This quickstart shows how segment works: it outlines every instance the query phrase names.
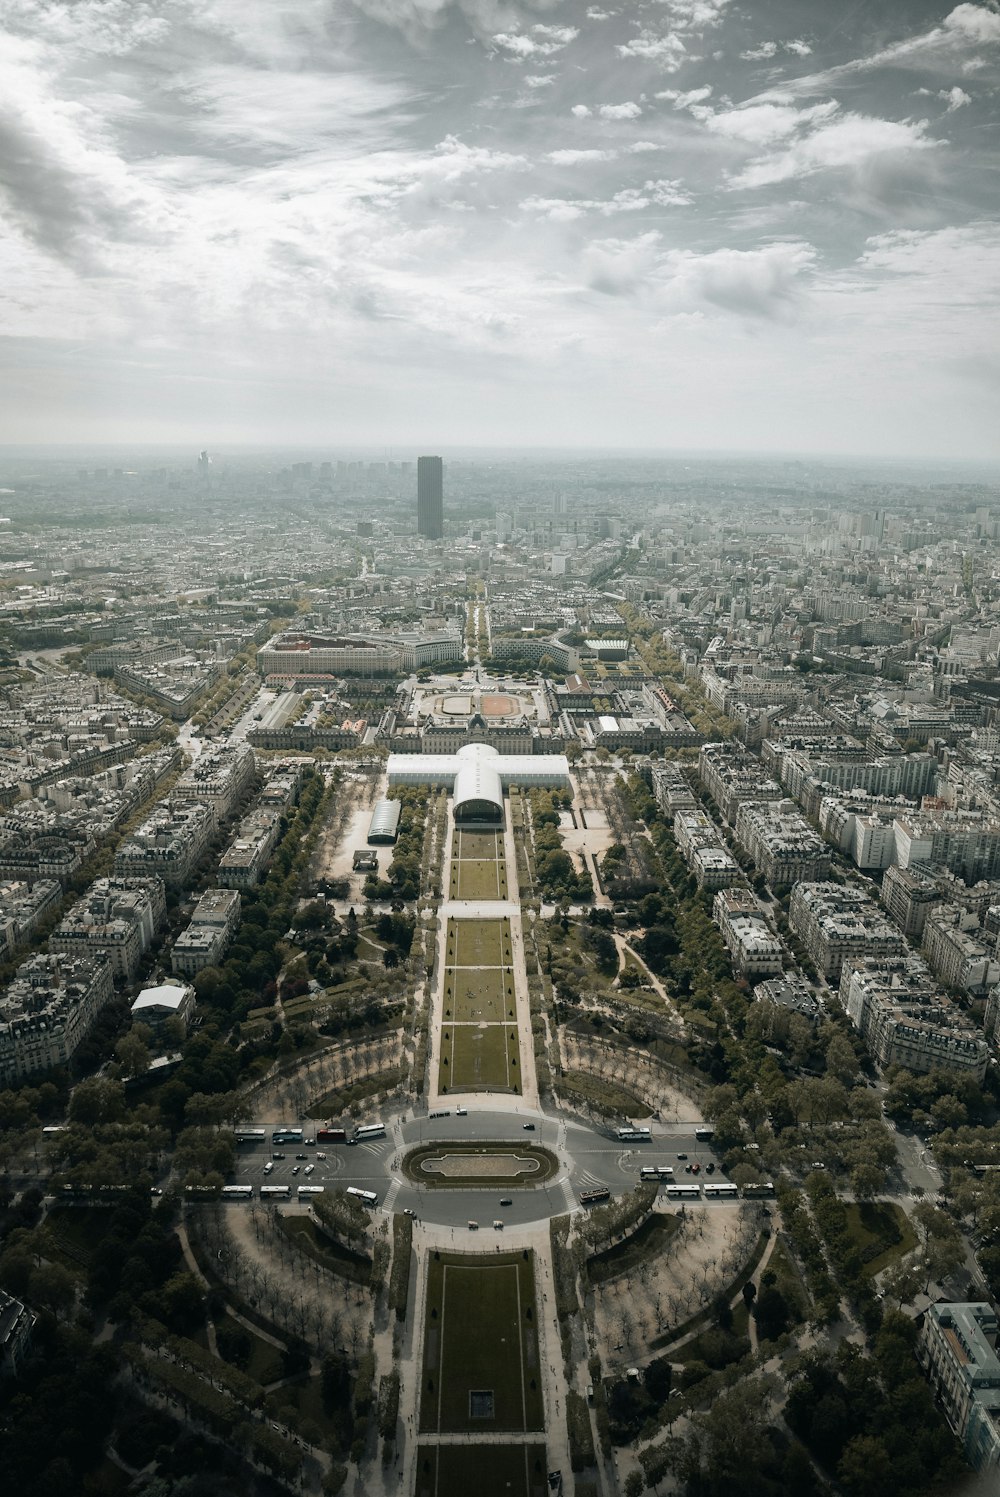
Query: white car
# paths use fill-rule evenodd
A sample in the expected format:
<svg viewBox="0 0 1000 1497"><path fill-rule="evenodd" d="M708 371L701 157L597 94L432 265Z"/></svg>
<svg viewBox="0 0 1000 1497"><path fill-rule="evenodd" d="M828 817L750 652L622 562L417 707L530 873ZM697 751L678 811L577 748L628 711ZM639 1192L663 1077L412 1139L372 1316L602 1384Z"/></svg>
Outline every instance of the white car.
<svg viewBox="0 0 1000 1497"><path fill-rule="evenodd" d="M317 1160L321 1160L325 1161L327 1157L326 1153L318 1151L316 1156Z"/></svg>
<svg viewBox="0 0 1000 1497"><path fill-rule="evenodd" d="M304 1174L306 1177L312 1174L315 1168L314 1164L310 1164L305 1167Z"/></svg>

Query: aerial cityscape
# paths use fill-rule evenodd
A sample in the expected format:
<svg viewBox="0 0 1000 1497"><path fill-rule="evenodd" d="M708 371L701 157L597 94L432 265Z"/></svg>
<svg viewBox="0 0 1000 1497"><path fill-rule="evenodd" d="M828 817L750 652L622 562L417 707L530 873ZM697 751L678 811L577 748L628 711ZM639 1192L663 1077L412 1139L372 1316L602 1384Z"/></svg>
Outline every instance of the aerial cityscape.
<svg viewBox="0 0 1000 1497"><path fill-rule="evenodd" d="M717 0L250 0L13 0L0 11L0 241L4 263L0 430L0 1489L25 1497L988 1497L1000 1492L1000 249L995 192L1000 5Z"/></svg>

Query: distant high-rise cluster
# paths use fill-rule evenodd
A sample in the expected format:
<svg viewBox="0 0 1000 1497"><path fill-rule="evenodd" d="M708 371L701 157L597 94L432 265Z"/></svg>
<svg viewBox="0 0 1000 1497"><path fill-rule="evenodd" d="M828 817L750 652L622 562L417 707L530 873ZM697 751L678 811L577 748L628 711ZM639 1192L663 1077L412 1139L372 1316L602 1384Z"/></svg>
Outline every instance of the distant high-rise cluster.
<svg viewBox="0 0 1000 1497"><path fill-rule="evenodd" d="M417 465L417 526L418 534L428 539L437 540L443 537L443 460L437 456L420 456Z"/></svg>

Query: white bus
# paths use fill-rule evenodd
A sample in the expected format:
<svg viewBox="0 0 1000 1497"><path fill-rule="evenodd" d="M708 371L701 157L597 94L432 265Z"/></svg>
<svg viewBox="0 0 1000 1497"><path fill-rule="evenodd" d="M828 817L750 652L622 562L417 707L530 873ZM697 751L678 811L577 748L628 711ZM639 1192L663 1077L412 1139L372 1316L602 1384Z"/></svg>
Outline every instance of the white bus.
<svg viewBox="0 0 1000 1497"><path fill-rule="evenodd" d="M773 1197L775 1193L773 1182L768 1181L759 1183L743 1185L741 1193L744 1198L760 1198Z"/></svg>
<svg viewBox="0 0 1000 1497"><path fill-rule="evenodd" d="M272 1131L271 1138L273 1144L300 1142L303 1138L303 1129L299 1127L277 1127Z"/></svg>
<svg viewBox="0 0 1000 1497"><path fill-rule="evenodd" d="M739 1189L736 1184L728 1182L706 1182L703 1187L704 1196L709 1199L718 1198L734 1198L739 1196Z"/></svg>
<svg viewBox="0 0 1000 1497"><path fill-rule="evenodd" d="M314 1196L325 1192L325 1187L320 1185L299 1185L297 1188L297 1196L300 1198Z"/></svg>
<svg viewBox="0 0 1000 1497"><path fill-rule="evenodd" d="M238 1184L234 1185L226 1185L222 1187L221 1195L223 1200L241 1200L252 1199L254 1192L254 1187L250 1184Z"/></svg>
<svg viewBox="0 0 1000 1497"><path fill-rule="evenodd" d="M260 1192L262 1199L289 1197L291 1187L287 1184L272 1185L268 1184L260 1186Z"/></svg>
<svg viewBox="0 0 1000 1497"><path fill-rule="evenodd" d="M658 1176L662 1179L668 1180L672 1179L674 1175L673 1167L660 1165L657 1169Z"/></svg>
<svg viewBox="0 0 1000 1497"><path fill-rule="evenodd" d="M647 1127L640 1127L625 1126L617 1128L617 1137L619 1141L646 1142L651 1141L651 1130Z"/></svg>
<svg viewBox="0 0 1000 1497"><path fill-rule="evenodd" d="M234 1135L236 1144L255 1143L263 1143L266 1138L266 1130L263 1128L237 1128Z"/></svg>
<svg viewBox="0 0 1000 1497"><path fill-rule="evenodd" d="M652 1180L660 1178L657 1166L645 1166L640 1168L640 1180Z"/></svg>
<svg viewBox="0 0 1000 1497"><path fill-rule="evenodd" d="M368 1191L355 1187L348 1187L346 1191L347 1196L357 1199L362 1204L371 1208L375 1207L378 1202L378 1197L375 1192Z"/></svg>
<svg viewBox="0 0 1000 1497"><path fill-rule="evenodd" d="M385 1124L376 1122L368 1125L361 1125L355 1128L351 1142L356 1143L386 1136Z"/></svg>
<svg viewBox="0 0 1000 1497"><path fill-rule="evenodd" d="M666 1189L667 1200L699 1199L701 1194L699 1185L668 1185Z"/></svg>

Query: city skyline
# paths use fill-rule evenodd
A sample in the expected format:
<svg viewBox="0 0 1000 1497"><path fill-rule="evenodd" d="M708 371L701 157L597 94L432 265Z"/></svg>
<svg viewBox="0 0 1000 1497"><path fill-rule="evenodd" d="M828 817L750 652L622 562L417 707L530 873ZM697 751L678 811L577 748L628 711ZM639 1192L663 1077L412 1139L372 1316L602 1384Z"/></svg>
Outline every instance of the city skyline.
<svg viewBox="0 0 1000 1497"><path fill-rule="evenodd" d="M230 444L258 441L302 446L527 447L810 453L994 461L999 240L990 176L1000 48L1000 14L993 4L874 4L832 17L823 6L774 0L745 12L724 0L672 0L649 6L430 0L286 0L245 27L223 0L166 11L85 1L71 8L22 0L7 13L0 121L6 298L0 442Z"/></svg>

